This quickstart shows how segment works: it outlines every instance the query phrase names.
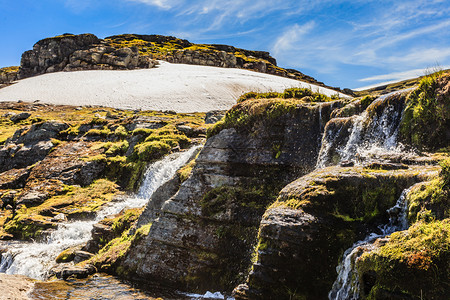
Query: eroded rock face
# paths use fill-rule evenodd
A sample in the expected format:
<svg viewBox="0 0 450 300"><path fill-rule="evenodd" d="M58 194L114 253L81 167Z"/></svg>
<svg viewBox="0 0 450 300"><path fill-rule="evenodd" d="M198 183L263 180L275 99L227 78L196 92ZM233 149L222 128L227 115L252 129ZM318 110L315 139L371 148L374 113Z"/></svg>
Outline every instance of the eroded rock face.
<svg viewBox="0 0 450 300"><path fill-rule="evenodd" d="M18 78L21 79L40 74L61 71L94 70L102 70L147 68L151 68L156 65L156 61L147 56L140 56L137 48L122 48L118 49L110 46L102 40L91 34L86 34L76 35L66 34L61 36L45 39L38 42L34 45L33 50L27 51L23 53Z"/></svg>
<svg viewBox="0 0 450 300"><path fill-rule="evenodd" d="M149 235L134 244L122 265L124 269L129 270L129 276L137 281L152 280L165 284L201 291L208 289L231 289L244 275L249 265L260 218L267 204L272 202L283 185L295 178L312 170L318 154L321 131L321 122L328 118L333 104L319 104L324 120L320 120L319 106L301 105L294 111L269 120L260 120L249 127L225 129L209 139L198 157L190 178L182 184L178 192L163 204L161 210L154 214L159 217L153 220Z"/></svg>
<svg viewBox="0 0 450 300"><path fill-rule="evenodd" d="M26 128L26 127L18 130L14 133L13 137L7 140L5 144L0 150L0 171L4 171L16 168L24 168L33 164L43 159L54 146L50 139L56 138L61 131L66 129L70 126L62 122L56 121L46 121L48 122L38 123Z"/></svg>
<svg viewBox="0 0 450 300"><path fill-rule="evenodd" d="M438 168L418 166L405 169L384 171L358 167L349 168L331 167L313 172L289 184L281 191L278 199L265 213L260 225L257 252L257 259L253 266L246 284L238 287L235 292L237 299L283 299L294 295L300 298L311 299L326 299L336 276L336 267L339 263L340 255L355 242L375 231L377 225L386 223L389 217L386 210L394 205L402 190L416 183L437 175Z"/></svg>
<svg viewBox="0 0 450 300"><path fill-rule="evenodd" d="M51 66L54 71L63 70L67 64L69 55L78 50L88 49L93 44L99 42L99 39L95 36L91 34L83 34L81 35L65 35L58 37L45 39L38 42L33 46L33 50L30 50L23 53L21 61L21 67L19 71L19 78L24 78L39 74L46 73Z"/></svg>
<svg viewBox="0 0 450 300"><path fill-rule="evenodd" d="M99 161L89 161L82 159L100 154L104 150L91 150L90 144L83 142L70 142L63 144L48 155L34 167L18 200L18 204L24 204L28 206L32 206L40 204L52 195L60 193L64 185L76 185L86 186L92 183L95 178L96 180L104 170L105 166L105 162Z"/></svg>

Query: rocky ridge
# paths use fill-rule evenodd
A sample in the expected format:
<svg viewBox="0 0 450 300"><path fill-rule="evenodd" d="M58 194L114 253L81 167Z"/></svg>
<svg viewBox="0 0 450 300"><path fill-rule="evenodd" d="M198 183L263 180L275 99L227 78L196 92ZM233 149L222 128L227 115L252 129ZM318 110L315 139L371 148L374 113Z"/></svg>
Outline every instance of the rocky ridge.
<svg viewBox="0 0 450 300"><path fill-rule="evenodd" d="M62 34L64 35L44 39L37 42L32 49L23 53L20 68L6 68L0 69L0 84L8 84L16 80L41 74L61 71L137 69L154 67L157 63L156 58L167 62L231 68L240 68L300 80L321 86L328 87L323 83L318 81L313 78L293 69L284 69L277 66L276 61L268 52L241 49L226 45L195 44L188 41L169 36L124 34L99 39L94 34ZM346 89L342 93L352 94L352 90ZM331 88L340 92L340 88Z"/></svg>

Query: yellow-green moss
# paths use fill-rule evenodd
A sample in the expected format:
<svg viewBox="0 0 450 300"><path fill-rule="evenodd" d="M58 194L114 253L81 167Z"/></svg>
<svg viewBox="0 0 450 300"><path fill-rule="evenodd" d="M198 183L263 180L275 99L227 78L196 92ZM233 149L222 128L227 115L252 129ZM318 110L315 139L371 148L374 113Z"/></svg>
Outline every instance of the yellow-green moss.
<svg viewBox="0 0 450 300"><path fill-rule="evenodd" d="M143 209L139 208L135 208L133 209L128 209L122 214L121 214L113 220L112 227L111 227L114 233L119 235L123 233L124 231L129 229L132 224L136 221L142 212Z"/></svg>
<svg viewBox="0 0 450 300"><path fill-rule="evenodd" d="M70 248L63 251L57 256L56 261L58 263L64 263L69 262L73 260L75 256L75 253L73 248Z"/></svg>
<svg viewBox="0 0 450 300"><path fill-rule="evenodd" d="M132 155L132 159L136 160L145 161L151 161L160 158L171 151L172 147L168 144L164 142L158 141L152 141L150 142L146 142L139 144L134 147L134 151Z"/></svg>
<svg viewBox="0 0 450 300"><path fill-rule="evenodd" d="M438 177L430 181L421 183L413 187L407 196L409 210L408 215L409 222L415 222L416 220L443 219L450 217L450 157L440 162L441 168L442 168Z"/></svg>
<svg viewBox="0 0 450 300"><path fill-rule="evenodd" d="M259 93L255 92L249 92L244 94L238 98L237 103L239 103L247 100L262 99L273 99L277 98L288 99L295 99L302 100L306 102L327 102L335 100L336 96L332 98L318 92L314 92L310 89L306 88L290 88L285 90L285 91L281 93L275 92Z"/></svg>
<svg viewBox="0 0 450 300"><path fill-rule="evenodd" d="M299 105L304 102L300 100L290 99L264 99L263 98L250 101L244 101L236 105L227 112L224 118L208 130L208 137L215 135L225 128L250 128L255 121L261 119L272 120L295 111Z"/></svg>
<svg viewBox="0 0 450 300"><path fill-rule="evenodd" d="M0 68L0 75L5 74L11 73L15 73L19 71L19 66L9 66L11 67L6 67Z"/></svg>
<svg viewBox="0 0 450 300"><path fill-rule="evenodd" d="M440 72L427 76L421 79L418 87L410 93L407 99L407 105L404 111L402 120L400 126L400 137L406 142L420 149L433 150L448 146L446 134L449 125L450 111L450 93L439 94L438 89L443 87L450 79L450 74L446 75Z"/></svg>
<svg viewBox="0 0 450 300"><path fill-rule="evenodd" d="M368 276L374 278L373 286L366 286L365 289L370 291L365 295L367 299L378 299L378 293L382 290L419 298L422 294L428 299L444 299L449 286L448 280L450 273L450 219L435 221L429 223L419 222L412 225L408 230L392 233L387 243L373 251L364 253L358 261L357 265L361 282Z"/></svg>
<svg viewBox="0 0 450 300"><path fill-rule="evenodd" d="M183 167L178 170L177 173L177 174L181 181L182 182L186 181L190 176L193 168L195 165L195 159L193 159L187 164Z"/></svg>

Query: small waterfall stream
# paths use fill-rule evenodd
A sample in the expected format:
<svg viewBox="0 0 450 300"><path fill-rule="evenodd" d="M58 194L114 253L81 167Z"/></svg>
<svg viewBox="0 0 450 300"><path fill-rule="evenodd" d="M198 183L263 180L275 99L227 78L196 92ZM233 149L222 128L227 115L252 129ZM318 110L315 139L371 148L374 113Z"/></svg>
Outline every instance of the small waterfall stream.
<svg viewBox="0 0 450 300"><path fill-rule="evenodd" d="M160 160L150 165L146 171L138 193L132 196L126 197L115 202L110 203L102 208L98 213L95 220L85 221L79 221L60 224L57 229L50 235L45 243L13 242L6 244L8 251L2 254L0 268L0 272L8 274L20 274L36 279L45 280L48 272L52 267L56 265L55 258L64 250L71 247L85 243L90 239L93 225L107 216L119 213L122 210L127 207L132 208L141 207L146 204L155 190L170 179L180 167L186 164L193 155L201 146L195 146L186 151L171 154Z"/></svg>
<svg viewBox="0 0 450 300"><path fill-rule="evenodd" d="M373 157L380 157L389 154L399 154L404 151L403 147L397 140L402 113L395 105L387 103L383 103L391 97L395 97L398 92L380 96L361 114L347 119L351 119L351 128L344 128L344 126L336 126L332 129L325 128L322 144L318 157L316 168L322 168L337 162L333 160L333 156L338 156L339 162L352 160L357 163L361 160L369 160ZM369 111L374 109L380 105L384 107L381 114L370 114ZM343 130L349 130L344 134ZM342 145L342 140L346 140Z"/></svg>
<svg viewBox="0 0 450 300"><path fill-rule="evenodd" d="M330 300L340 300L359 299L359 281L357 272L355 268L355 261L366 251L371 250L376 239L385 237L397 231L408 229L407 214L407 204L406 197L411 188L404 190L394 206L387 210L390 217L389 219L389 223L379 226L380 233L371 233L363 240L357 242L344 252L343 259L337 268L338 277L334 283L332 289L329 293L328 296Z"/></svg>

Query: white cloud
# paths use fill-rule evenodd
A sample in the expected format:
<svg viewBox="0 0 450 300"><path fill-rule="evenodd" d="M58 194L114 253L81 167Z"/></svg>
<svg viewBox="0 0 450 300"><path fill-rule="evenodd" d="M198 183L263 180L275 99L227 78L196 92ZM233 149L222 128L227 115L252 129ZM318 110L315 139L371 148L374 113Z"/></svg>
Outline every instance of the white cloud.
<svg viewBox="0 0 450 300"><path fill-rule="evenodd" d="M415 69L413 70L406 71L400 72L394 72L387 74L373 76L360 79L358 80L362 82L381 81L399 81L407 79L412 78L418 77L424 75L427 69Z"/></svg>
<svg viewBox="0 0 450 300"><path fill-rule="evenodd" d="M76 13L80 13L91 7L94 3L92 0L64 0L64 3L66 7L67 7Z"/></svg>
<svg viewBox="0 0 450 300"><path fill-rule="evenodd" d="M402 55L396 55L387 57L386 61L392 64L401 64L422 65L426 64L427 65L434 65L440 62L448 61L450 57L450 47L445 47L439 48L436 47L432 48L422 48L413 50L409 53Z"/></svg>
<svg viewBox="0 0 450 300"><path fill-rule="evenodd" d="M278 55L285 51L289 51L293 49L297 43L299 43L302 37L311 32L315 25L316 24L312 21L302 25L295 24L286 30L282 35L278 37L273 46L272 49L274 55Z"/></svg>
<svg viewBox="0 0 450 300"><path fill-rule="evenodd" d="M166 0L126 0L129 1L134 2L138 2L149 5L159 7L159 8L167 10L172 8L172 7L180 1Z"/></svg>
<svg viewBox="0 0 450 300"><path fill-rule="evenodd" d="M357 81L364 82L377 82L375 83L354 89L358 91L364 90L376 87L402 81L404 80L416 78L442 69L449 69L450 65L444 66L439 66L439 64L435 64L434 66L430 66L426 68L409 70L410 71L397 72L393 72L388 74L378 75L360 79Z"/></svg>

